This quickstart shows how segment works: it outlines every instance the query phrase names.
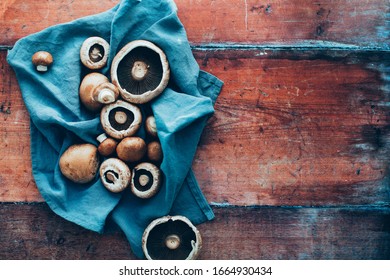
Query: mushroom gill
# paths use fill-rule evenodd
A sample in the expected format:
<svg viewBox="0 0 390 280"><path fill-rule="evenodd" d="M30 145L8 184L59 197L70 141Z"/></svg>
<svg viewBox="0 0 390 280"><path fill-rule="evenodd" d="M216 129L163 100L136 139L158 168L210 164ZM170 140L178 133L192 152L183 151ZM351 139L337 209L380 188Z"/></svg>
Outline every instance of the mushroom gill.
<svg viewBox="0 0 390 280"><path fill-rule="evenodd" d="M123 58L119 64L117 72L119 82L122 88L135 95L140 95L148 91L151 91L157 88L163 76L163 70L159 55L151 49L144 47L137 47L130 52L125 56Z"/></svg>

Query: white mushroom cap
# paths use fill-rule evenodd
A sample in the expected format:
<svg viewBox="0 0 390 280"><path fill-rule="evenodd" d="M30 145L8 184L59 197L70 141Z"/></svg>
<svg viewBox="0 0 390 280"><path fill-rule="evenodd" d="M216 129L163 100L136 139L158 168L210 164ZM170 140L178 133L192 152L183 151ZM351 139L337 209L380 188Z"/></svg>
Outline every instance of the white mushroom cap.
<svg viewBox="0 0 390 280"><path fill-rule="evenodd" d="M202 247L202 239L199 230L193 225L189 219L183 216L178 215L176 216L165 216L154 220L148 225L143 234L142 241L142 248L146 258L150 260L165 259L169 257L172 259L179 259L192 260L197 258ZM163 226L168 223L172 225L165 227ZM153 248L153 246L161 246L161 248ZM187 240L191 235L194 239ZM172 224L177 224L177 230L175 230L175 226ZM183 244L187 242L191 244ZM193 248L190 250L187 248Z"/></svg>
<svg viewBox="0 0 390 280"><path fill-rule="evenodd" d="M153 137L157 137L157 129L155 117L152 115L150 116L148 116L145 121L145 129L147 133Z"/></svg>
<svg viewBox="0 0 390 280"><path fill-rule="evenodd" d="M169 63L165 54L161 49L151 42L143 40L137 40L129 43L120 50L114 58L111 67L111 75L112 83L117 86L123 99L132 103L141 104L148 102L156 97L165 89L168 84L170 73ZM133 52L137 52L138 55L132 56ZM142 52L147 52L147 54L142 54ZM157 56L157 60L153 58Z"/></svg>
<svg viewBox="0 0 390 280"><path fill-rule="evenodd" d="M106 65L108 57L110 47L108 42L102 38L94 36L96 37L90 37L85 40L82 45L80 49L80 60L87 68L92 69L100 69Z"/></svg>
<svg viewBox="0 0 390 280"><path fill-rule="evenodd" d="M155 195L158 191L161 185L162 178L162 174L159 168L151 163L145 162L141 163L134 167L132 174L131 182L130 184L132 193L140 198L146 199L151 197Z"/></svg>
<svg viewBox="0 0 390 280"><path fill-rule="evenodd" d="M138 130L141 125L142 119L141 111L137 106L121 100L118 100L114 103L110 104L103 107L100 117L102 126L105 132L110 136L116 139L122 139L126 137L134 135Z"/></svg>
<svg viewBox="0 0 390 280"><path fill-rule="evenodd" d="M106 188L112 192L117 193L122 191L129 185L131 174L131 172L129 168L124 162L119 159L115 158L109 158L102 163L100 167L100 177L103 184Z"/></svg>

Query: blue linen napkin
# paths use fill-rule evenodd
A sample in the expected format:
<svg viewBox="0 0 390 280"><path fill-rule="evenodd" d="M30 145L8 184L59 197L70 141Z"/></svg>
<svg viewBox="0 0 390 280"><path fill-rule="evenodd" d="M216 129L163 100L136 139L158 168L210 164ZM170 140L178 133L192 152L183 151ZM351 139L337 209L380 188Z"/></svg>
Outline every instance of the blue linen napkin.
<svg viewBox="0 0 390 280"><path fill-rule="evenodd" d="M208 119L214 112L213 106L220 92L223 83L213 75L200 70L192 54L185 30L177 15L177 9L172 0L157 1L153 0L123 0L113 8L103 13L75 20L71 22L50 27L42 31L20 39L8 53L7 60L15 71L25 104L30 115L31 123L31 149L32 171L37 187L50 208L56 213L66 219L93 231L103 232L107 219L112 219L125 233L136 256L143 258L141 239L144 229L153 219L166 215L184 215L194 223L198 224L214 218L213 212L202 193L191 169L192 162L200 136ZM84 40L92 36L102 37L110 43L110 50L108 63L100 72L109 77L110 65L116 53L130 41L138 39L148 40L159 46L166 54L170 65L171 73L170 83L161 95L149 104L155 117L159 138L162 146L164 157L161 167L164 177L163 185L157 195L147 200L138 199L128 190L118 194L107 191L102 184L98 176L89 184L76 184L66 179L59 170L59 158L70 145L78 143L90 143L97 145L96 137L103 132L99 118L99 113L88 112L79 101L78 91L81 80L89 71L80 63L79 50ZM41 49L53 54L54 62L46 73L38 73L31 61L32 55ZM139 134L144 133L141 127Z"/></svg>

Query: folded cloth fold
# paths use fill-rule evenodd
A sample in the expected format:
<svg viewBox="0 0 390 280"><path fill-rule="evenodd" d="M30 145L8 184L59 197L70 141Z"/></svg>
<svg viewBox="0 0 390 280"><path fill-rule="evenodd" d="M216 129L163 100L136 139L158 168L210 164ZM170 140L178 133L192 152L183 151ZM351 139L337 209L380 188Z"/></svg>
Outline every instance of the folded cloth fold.
<svg viewBox="0 0 390 280"><path fill-rule="evenodd" d="M113 8L103 13L78 19L68 23L53 26L19 40L8 53L7 60L15 71L25 104L30 115L31 150L32 170L37 187L47 203L54 212L68 220L93 231L103 232L107 219L112 219L125 233L136 256L143 258L141 239L144 229L152 220L165 215L183 215L189 218L193 223L198 224L214 218L214 214L201 191L191 168L192 163L200 137L208 119L214 112L213 106L220 92L223 83L216 77L199 69L190 47L185 30L177 15L177 9L173 1L135 0L123 0ZM103 132L98 113L92 113L86 110L80 102L78 92L81 80L89 71L80 62L79 50L84 40L92 36L102 37L110 43L110 51L107 65L99 71L109 77L110 65L116 53L130 41L140 39L151 41L162 49L167 56L171 71L171 76L169 84L162 94L150 103L150 107L156 119L157 130L164 156L160 167L164 175L163 185L157 195L147 200L137 198L128 190L118 194L107 191L98 177L88 184L77 184L70 181L61 174L59 167L59 158L70 145L78 143L91 143L97 145L96 137ZM53 54L54 62L46 73L37 72L31 62L32 55L41 49ZM138 135L142 135L142 127Z"/></svg>

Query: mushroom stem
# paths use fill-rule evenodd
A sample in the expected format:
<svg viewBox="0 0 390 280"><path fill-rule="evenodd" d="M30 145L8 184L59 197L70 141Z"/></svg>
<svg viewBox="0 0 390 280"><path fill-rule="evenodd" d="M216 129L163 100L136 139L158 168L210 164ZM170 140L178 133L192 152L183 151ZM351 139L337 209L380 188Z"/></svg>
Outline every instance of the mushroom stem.
<svg viewBox="0 0 390 280"><path fill-rule="evenodd" d="M143 80L146 76L147 75L149 66L144 62L142 61L135 61L131 71L131 74L134 80L139 81Z"/></svg>
<svg viewBox="0 0 390 280"><path fill-rule="evenodd" d="M92 59L97 60L102 58L103 56L100 50L98 49L100 48L94 47L93 47L91 51L91 54L90 55Z"/></svg>
<svg viewBox="0 0 390 280"><path fill-rule="evenodd" d="M109 104L115 102L116 98L116 96L114 92L110 89L106 88L100 91L97 97L97 101L100 103L105 104Z"/></svg>
<svg viewBox="0 0 390 280"><path fill-rule="evenodd" d="M108 138L106 134L104 133L103 133L99 135L96 139L99 143L101 143Z"/></svg>
<svg viewBox="0 0 390 280"><path fill-rule="evenodd" d="M142 187L146 186L149 182L149 177L146 175L141 175L139 178L139 182Z"/></svg>
<svg viewBox="0 0 390 280"><path fill-rule="evenodd" d="M166 247L170 249L170 250L174 250L178 248L180 245L181 241L179 236L175 234L171 234L166 237L165 242Z"/></svg>
<svg viewBox="0 0 390 280"><path fill-rule="evenodd" d="M114 117L115 121L119 124L123 124L126 123L127 119L127 114L125 112L121 111L117 111L116 113L115 111L115 115Z"/></svg>
<svg viewBox="0 0 390 280"><path fill-rule="evenodd" d="M117 178L114 173L115 172L109 171L107 171L105 175L107 180L112 182L115 183L115 182L117 179Z"/></svg>
<svg viewBox="0 0 390 280"><path fill-rule="evenodd" d="M42 72L43 72L47 71L48 67L44 65L37 65L37 68L36 66L37 71Z"/></svg>

